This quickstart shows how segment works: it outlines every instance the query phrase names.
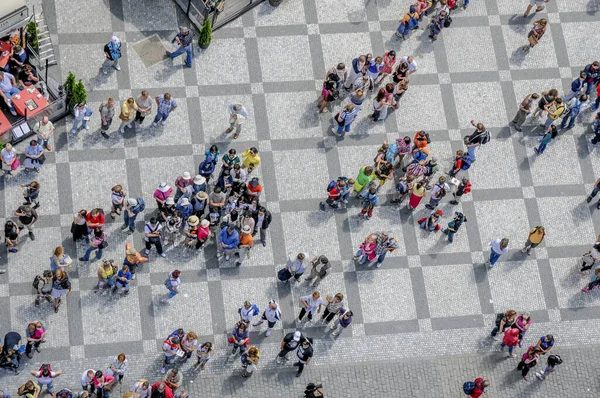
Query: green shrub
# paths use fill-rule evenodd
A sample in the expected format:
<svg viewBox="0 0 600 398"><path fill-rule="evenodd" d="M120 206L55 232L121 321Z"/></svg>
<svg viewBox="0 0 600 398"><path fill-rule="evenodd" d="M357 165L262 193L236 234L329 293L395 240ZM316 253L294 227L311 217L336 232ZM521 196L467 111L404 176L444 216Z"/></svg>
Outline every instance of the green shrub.
<svg viewBox="0 0 600 398"><path fill-rule="evenodd" d="M87 93L84 85L80 79L74 86L72 92L72 102L74 105L82 103L86 101L87 97Z"/></svg>
<svg viewBox="0 0 600 398"><path fill-rule="evenodd" d="M212 39L212 28L210 19L207 18L202 26L199 37L198 41L199 45L209 45Z"/></svg>

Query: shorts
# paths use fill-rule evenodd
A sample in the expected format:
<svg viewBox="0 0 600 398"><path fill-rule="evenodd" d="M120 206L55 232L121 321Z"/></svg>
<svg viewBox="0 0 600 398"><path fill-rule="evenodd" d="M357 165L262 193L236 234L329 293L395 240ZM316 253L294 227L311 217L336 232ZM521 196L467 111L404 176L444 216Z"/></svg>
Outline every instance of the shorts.
<svg viewBox="0 0 600 398"><path fill-rule="evenodd" d="M65 289L53 289L51 294L52 298L56 299L61 298L61 297L66 295L67 294L67 290Z"/></svg>
<svg viewBox="0 0 600 398"><path fill-rule="evenodd" d="M545 1L543 0L530 0L530 5L540 7L544 7L545 5Z"/></svg>
<svg viewBox="0 0 600 398"><path fill-rule="evenodd" d="M165 364L169 364L173 363L175 359L175 355L167 356L165 353L164 358L164 362Z"/></svg>

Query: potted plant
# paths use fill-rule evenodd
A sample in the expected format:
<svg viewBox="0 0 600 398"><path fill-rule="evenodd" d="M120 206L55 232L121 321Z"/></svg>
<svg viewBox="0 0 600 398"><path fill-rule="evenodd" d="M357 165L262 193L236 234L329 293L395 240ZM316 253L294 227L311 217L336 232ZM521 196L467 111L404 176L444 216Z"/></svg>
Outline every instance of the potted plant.
<svg viewBox="0 0 600 398"><path fill-rule="evenodd" d="M73 94L73 90L76 84L76 79L75 75L71 72L69 72L66 79L64 84L64 88L66 96L66 102L69 106L72 102Z"/></svg>
<svg viewBox="0 0 600 398"><path fill-rule="evenodd" d="M34 21L30 21L26 26L27 40L31 46L35 51L38 51L39 47L39 40L44 36L38 36L39 31L38 27L38 23Z"/></svg>
<svg viewBox="0 0 600 398"><path fill-rule="evenodd" d="M198 40L198 44L200 48L205 49L209 46L212 39L212 28L210 19L206 18L204 22L200 31L199 39Z"/></svg>
<svg viewBox="0 0 600 398"><path fill-rule="evenodd" d="M73 105L81 104L87 100L87 93L84 85L80 79L74 86L72 92L72 101Z"/></svg>

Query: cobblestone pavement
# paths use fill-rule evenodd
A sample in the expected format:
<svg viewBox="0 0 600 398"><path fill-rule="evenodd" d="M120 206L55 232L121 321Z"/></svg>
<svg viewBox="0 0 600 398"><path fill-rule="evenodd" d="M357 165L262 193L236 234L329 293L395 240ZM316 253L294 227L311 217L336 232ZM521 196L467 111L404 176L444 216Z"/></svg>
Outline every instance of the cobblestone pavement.
<svg viewBox="0 0 600 398"><path fill-rule="evenodd" d="M237 396L240 386L248 384L271 395L297 394L296 386L323 373L339 396L361 394L359 379L367 378L414 396L453 396L465 379L493 373L493 390L509 396L562 393L587 387L598 393L589 371L596 348L585 348L597 335L600 295L579 293L585 281L577 272L578 260L600 232L597 210L584 201L600 171L600 154L590 147L587 130L594 114L583 111L575 128L560 135L538 159L533 152L538 136L531 121L521 134L506 127L525 94L555 87L566 93L576 74L600 52L600 43L591 36L600 26L595 0L552 0L541 14L550 20L550 30L528 55L519 52L532 21L521 18L527 1L472 0L470 8L453 13L454 22L433 45L421 29L403 43L392 36L399 18L408 8L409 0L286 1L275 10L266 3L214 34L213 42L205 53L196 48L194 69L183 68L183 59L150 64L138 50L145 39L168 47L178 25L189 24L174 2L161 0L122 0L77 2L60 0L43 2L63 77L71 70L85 83L93 111L109 96L123 100L147 88L152 96L169 91L180 105L164 127L151 128L148 123L119 135L116 121L108 140L100 137L98 115L92 116L90 132L68 135L71 118L61 123L40 177L42 204L34 242L25 237L18 255L0 255L9 272L0 277L0 336L10 330L23 331L29 321L42 318L50 329L43 352L27 364L29 370L45 360L71 371L65 382L74 383L85 366L103 367L121 351L132 360L131 376L156 373L162 340L177 327L196 330L202 341L215 341L218 353L203 377L186 373L186 380L211 386L212 396ZM162 180L172 183L184 170L195 171L209 145L217 142L222 151L258 146L262 161L257 173L264 183L264 204L274 215L267 246L253 249L252 257L240 268L216 261L212 243L201 255L169 246L166 259L151 255L126 298L93 295L97 263L75 264L70 272L74 290L58 315L45 305L34 309L30 282L46 267L52 250L61 243L73 258L81 257L86 246L72 243L69 230L74 211L110 205L110 187L120 183L132 197L145 197L148 207L143 217L148 220L156 209L150 195ZM469 219L452 244L418 229L416 221L429 212L423 208L411 213L387 203L393 184L385 185L383 203L369 222L357 220L358 203L336 213L318 211L328 181L342 174L353 178L361 166L370 165L380 144L425 128L432 136L431 148L447 171L464 135L472 133L469 120L482 121L492 133L492 141L477 151L477 161L468 172L474 189L457 208L442 202L445 215L459 208ZM420 67L398 109L377 125L367 120L371 96L344 141L331 136L332 113L316 114L315 101L326 70L367 51L377 55L392 48L401 56L412 54ZM267 339L262 326L250 334L265 358L273 358L283 334L298 328L315 339L315 360L299 382L266 359L255 376L243 384L230 378L240 359L227 356L226 334L232 329L237 309L246 298L263 308L271 297L280 302L284 320ZM534 322L525 340L529 346L542 334L553 333L559 349L573 354L545 386L517 381L509 361L498 360L487 337L496 313L511 308L531 312ZM274 276L287 258L301 250L330 257L333 269L319 288L325 294L343 293L355 315L353 325L336 340L321 325L295 323L299 297L310 292L308 285L281 286ZM351 255L367 233L386 229L399 240L399 247L378 270L355 265ZM134 235L126 235L109 219L106 258L123 259L125 240L141 248L143 220L138 220ZM22 174L1 182L0 223L22 202L19 186L32 178ZM101 74L102 47L114 33L123 40L122 71ZM226 135L228 103L242 102L251 114L238 141ZM165 275L176 267L182 270L183 291L169 307L160 305ZM484 267L489 240L508 237L512 248L490 272ZM531 226L544 224L549 237L528 257L518 252ZM26 377L24 373L1 379L13 388ZM348 365L366 359L375 363Z"/></svg>

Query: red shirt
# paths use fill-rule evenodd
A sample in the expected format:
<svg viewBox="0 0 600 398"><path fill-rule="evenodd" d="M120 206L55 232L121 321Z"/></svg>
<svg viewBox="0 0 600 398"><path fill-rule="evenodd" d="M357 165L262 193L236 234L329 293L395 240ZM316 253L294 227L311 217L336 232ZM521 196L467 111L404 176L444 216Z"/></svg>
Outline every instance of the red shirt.
<svg viewBox="0 0 600 398"><path fill-rule="evenodd" d="M338 187L337 186L335 187L329 191L329 197L332 199L338 199L340 195L340 192Z"/></svg>
<svg viewBox="0 0 600 398"><path fill-rule="evenodd" d="M483 389L482 384L484 380L483 378L478 378L474 380L474 382L476 385L475 389L473 391L470 395L472 398L477 398L481 396L484 392Z"/></svg>
<svg viewBox="0 0 600 398"><path fill-rule="evenodd" d="M198 227L197 234L197 239L202 240L206 239L209 235L210 231L210 228L209 227L205 228L201 227Z"/></svg>
<svg viewBox="0 0 600 398"><path fill-rule="evenodd" d="M164 392L165 398L173 398L174 396L172 389L166 384L165 383L165 388ZM152 391L153 390L158 388L158 386L163 382L157 382L151 386Z"/></svg>
<svg viewBox="0 0 600 398"><path fill-rule="evenodd" d="M258 193L262 192L262 186L261 184L257 184L256 187L254 187L250 184L248 184L247 187L248 191L252 192L253 193Z"/></svg>
<svg viewBox="0 0 600 398"><path fill-rule="evenodd" d="M103 213L99 212L96 216L92 216L91 212L89 212L86 216L86 222L89 223L95 224L99 224L103 226L105 222L105 218Z"/></svg>

